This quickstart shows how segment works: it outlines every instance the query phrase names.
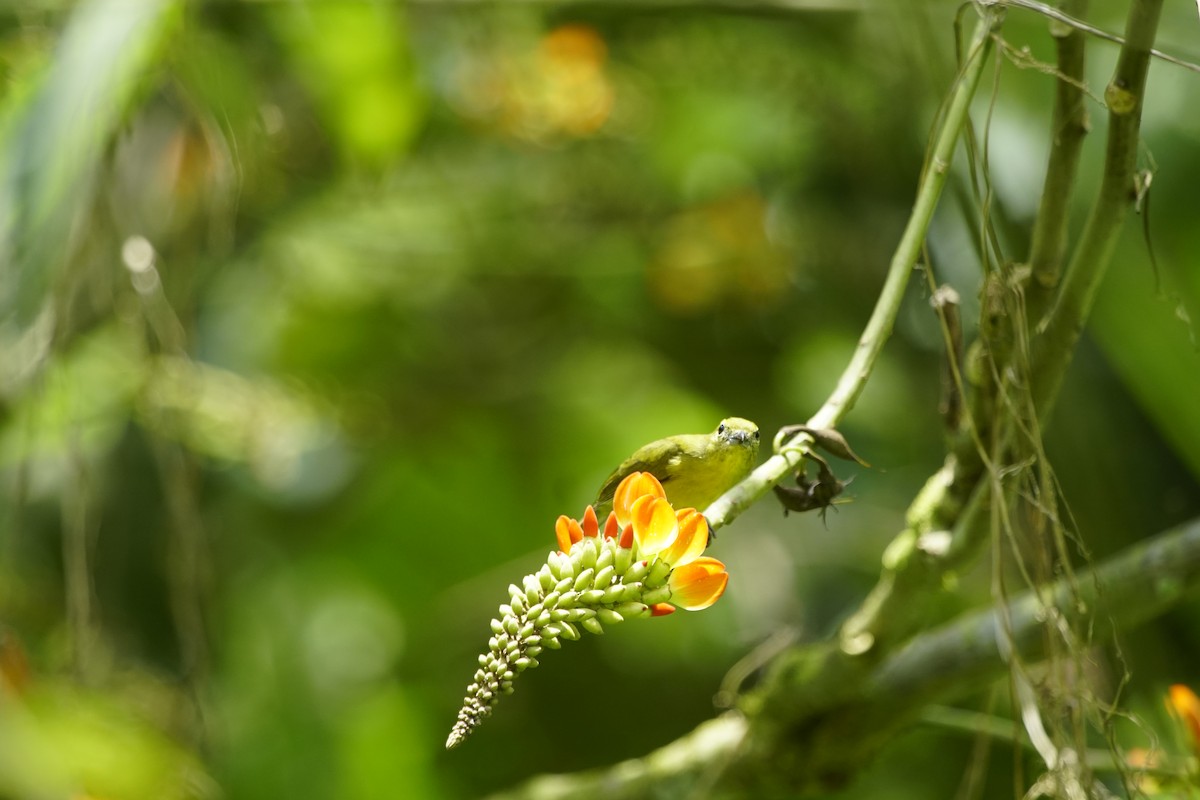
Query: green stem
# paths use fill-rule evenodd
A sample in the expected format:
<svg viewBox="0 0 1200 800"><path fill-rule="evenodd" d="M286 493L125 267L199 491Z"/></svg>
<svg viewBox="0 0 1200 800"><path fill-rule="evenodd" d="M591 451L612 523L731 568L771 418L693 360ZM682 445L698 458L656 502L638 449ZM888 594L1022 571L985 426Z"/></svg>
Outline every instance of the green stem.
<svg viewBox="0 0 1200 800"><path fill-rule="evenodd" d="M1083 141L1090 127L1083 89L1085 58L1084 33L1053 20L1050 25L1052 35L1056 37L1058 77L1052 123L1052 142L1039 209L1033 228L1029 261L1032 278L1028 291L1029 319L1036 322L1048 306L1059 283L1067 248L1070 199ZM1065 14L1078 18L1086 14L1087 0L1061 0L1057 7Z"/></svg>

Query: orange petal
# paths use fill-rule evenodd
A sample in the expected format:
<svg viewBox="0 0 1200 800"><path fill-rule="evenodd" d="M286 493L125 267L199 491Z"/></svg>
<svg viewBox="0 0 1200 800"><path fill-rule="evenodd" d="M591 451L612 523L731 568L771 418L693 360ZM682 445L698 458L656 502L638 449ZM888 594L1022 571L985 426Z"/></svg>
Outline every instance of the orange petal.
<svg viewBox="0 0 1200 800"><path fill-rule="evenodd" d="M664 616L674 613L675 607L668 603L658 603L651 606L651 617Z"/></svg>
<svg viewBox="0 0 1200 800"><path fill-rule="evenodd" d="M573 519L568 519L568 525L570 538L573 543L580 541L584 538L584 534L579 522Z"/></svg>
<svg viewBox="0 0 1200 800"><path fill-rule="evenodd" d="M589 537L598 537L599 531L598 520L594 508L590 505L586 508L581 524L583 535Z"/></svg>
<svg viewBox="0 0 1200 800"><path fill-rule="evenodd" d="M604 536L607 538L616 538L620 532L620 526L616 517L615 512L610 512L604 528Z"/></svg>
<svg viewBox="0 0 1200 800"><path fill-rule="evenodd" d="M1176 684L1169 688L1168 704L1186 725L1192 740L1193 747L1200 750L1200 700L1190 688L1184 685Z"/></svg>
<svg viewBox="0 0 1200 800"><path fill-rule="evenodd" d="M613 508L617 515L619 523L622 527L630 523L633 503L642 496L665 497L665 492L659 482L652 474L644 472L635 472L623 479L614 493Z"/></svg>
<svg viewBox="0 0 1200 800"><path fill-rule="evenodd" d="M679 528L674 510L665 498L645 495L636 500L630 509L633 529L639 548L643 555L654 555L666 548L676 539Z"/></svg>
<svg viewBox="0 0 1200 800"><path fill-rule="evenodd" d="M673 570L668 581L672 593L671 602L687 610L699 610L709 607L721 597L725 590L729 577L722 562L709 557L701 557L691 563Z"/></svg>
<svg viewBox="0 0 1200 800"><path fill-rule="evenodd" d="M704 516L694 509L684 509L677 512L678 534L674 542L659 555L674 567L682 566L692 562L702 555L707 545L708 535L708 524Z"/></svg>
<svg viewBox="0 0 1200 800"><path fill-rule="evenodd" d="M559 550L565 553L569 551L572 543L569 531L569 518L564 515L560 515L556 521L555 526L555 533Z"/></svg>

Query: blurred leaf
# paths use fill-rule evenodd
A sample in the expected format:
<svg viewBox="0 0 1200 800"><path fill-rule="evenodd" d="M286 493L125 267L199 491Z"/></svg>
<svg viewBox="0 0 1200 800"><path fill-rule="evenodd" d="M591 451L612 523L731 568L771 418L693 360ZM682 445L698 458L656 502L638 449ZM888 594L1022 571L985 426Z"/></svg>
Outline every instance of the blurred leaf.
<svg viewBox="0 0 1200 800"><path fill-rule="evenodd" d="M107 800L142 800L151 796L163 800L205 800L219 797L219 790L194 756L169 740L167 736L110 699L74 687L43 683L23 700L0 697L0 796L21 800L86 795Z"/></svg>
<svg viewBox="0 0 1200 800"><path fill-rule="evenodd" d="M424 100L409 52L407 27L401 6L360 3L317 3L276 6L268 12L283 40L298 73L311 92L326 123L335 133L338 146L351 160L361 159L370 165L387 165L403 154L415 136L424 117Z"/></svg>
<svg viewBox="0 0 1200 800"><path fill-rule="evenodd" d="M71 247L70 227L77 215L88 207L96 172L108 145L161 51L162 40L180 17L183 4L177 0L91 0L76 7L57 47L56 57L39 88L21 105L4 109L18 120L4 124L9 137L0 153L0 263L8 273L0 290L0 319L15 311L19 325L29 323L39 311L47 291L63 268Z"/></svg>
<svg viewBox="0 0 1200 800"><path fill-rule="evenodd" d="M68 459L78 456L96 460L113 445L131 415L133 399L146 374L141 345L123 325L108 325L77 341L71 351L52 361L42 380L23 395L0 430L0 466L8 467L23 464L33 469L33 484L36 490L44 491L58 484Z"/></svg>
<svg viewBox="0 0 1200 800"><path fill-rule="evenodd" d="M342 485L350 465L338 439L337 428L303 394L266 380L251 380L234 373L180 358L162 357L151 363L144 388L139 397L139 419L150 428L201 453L223 461L248 464L257 479L273 490L300 496L322 496ZM320 459L305 458L319 453Z"/></svg>

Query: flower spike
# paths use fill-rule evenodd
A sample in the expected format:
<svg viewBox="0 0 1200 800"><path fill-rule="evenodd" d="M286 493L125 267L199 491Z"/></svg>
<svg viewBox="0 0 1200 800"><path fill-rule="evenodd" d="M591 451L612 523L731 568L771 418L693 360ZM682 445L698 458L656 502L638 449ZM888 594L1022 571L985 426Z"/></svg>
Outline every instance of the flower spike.
<svg viewBox="0 0 1200 800"><path fill-rule="evenodd" d="M551 552L541 569L509 587L510 602L500 606L499 616L491 622L492 635L445 746L455 748L491 713L498 697L512 692L516 675L539 664L538 658L547 649L559 649L563 640L579 639L581 630L601 634L605 627L631 618L667 616L680 607L691 611L706 608L722 596L729 577L722 562L701 555L708 540L708 521L694 509L675 510L666 499L661 483L648 473L635 473L624 479L615 492L614 507L601 532L594 508L586 508L582 522L561 515L554 524L558 551Z"/></svg>

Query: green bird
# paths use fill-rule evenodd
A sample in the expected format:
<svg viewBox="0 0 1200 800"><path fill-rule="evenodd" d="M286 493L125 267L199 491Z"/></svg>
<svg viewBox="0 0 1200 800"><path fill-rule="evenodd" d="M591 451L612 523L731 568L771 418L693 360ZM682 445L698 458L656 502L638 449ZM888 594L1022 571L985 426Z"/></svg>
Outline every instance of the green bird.
<svg viewBox="0 0 1200 800"><path fill-rule="evenodd" d="M671 504L677 509L691 507L701 511L749 474L756 464L760 437L759 429L752 421L732 416L722 421L713 433L670 436L645 445L632 454L607 478L600 490L595 504L597 515L602 525L612 508L614 493L619 483L627 476L635 472L649 472L660 481Z"/></svg>

